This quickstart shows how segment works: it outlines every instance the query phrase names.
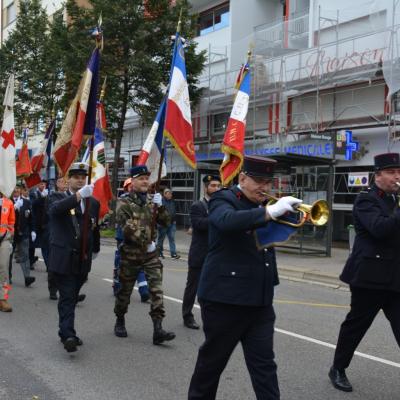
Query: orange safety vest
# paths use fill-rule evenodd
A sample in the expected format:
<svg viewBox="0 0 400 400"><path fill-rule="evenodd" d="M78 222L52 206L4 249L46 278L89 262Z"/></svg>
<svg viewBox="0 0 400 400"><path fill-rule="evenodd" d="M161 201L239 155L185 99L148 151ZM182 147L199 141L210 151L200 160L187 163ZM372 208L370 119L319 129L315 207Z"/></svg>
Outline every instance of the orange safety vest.
<svg viewBox="0 0 400 400"><path fill-rule="evenodd" d="M0 237L4 235L5 233L9 232L14 235L15 215L14 205L11 200L3 196L2 201L1 211L0 218Z"/></svg>

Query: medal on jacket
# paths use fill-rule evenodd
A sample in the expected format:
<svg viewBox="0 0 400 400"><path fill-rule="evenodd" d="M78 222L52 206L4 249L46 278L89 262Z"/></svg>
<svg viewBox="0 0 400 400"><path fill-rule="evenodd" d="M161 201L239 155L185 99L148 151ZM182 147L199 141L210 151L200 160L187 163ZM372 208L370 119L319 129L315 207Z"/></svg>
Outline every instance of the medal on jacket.
<svg viewBox="0 0 400 400"><path fill-rule="evenodd" d="M71 215L75 215L75 209L71 209L70 212Z"/></svg>

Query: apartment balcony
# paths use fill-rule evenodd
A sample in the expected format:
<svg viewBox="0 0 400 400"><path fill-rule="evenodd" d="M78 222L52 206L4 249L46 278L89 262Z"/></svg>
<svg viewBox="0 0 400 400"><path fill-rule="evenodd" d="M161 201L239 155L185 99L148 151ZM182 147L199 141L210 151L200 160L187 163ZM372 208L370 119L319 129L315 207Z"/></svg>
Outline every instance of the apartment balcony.
<svg viewBox="0 0 400 400"><path fill-rule="evenodd" d="M296 50L304 49L308 47L309 27L309 16L308 11L300 14L292 15L288 21L277 21L267 24L259 25L254 28L255 46L255 52L258 54L273 57L283 55Z"/></svg>

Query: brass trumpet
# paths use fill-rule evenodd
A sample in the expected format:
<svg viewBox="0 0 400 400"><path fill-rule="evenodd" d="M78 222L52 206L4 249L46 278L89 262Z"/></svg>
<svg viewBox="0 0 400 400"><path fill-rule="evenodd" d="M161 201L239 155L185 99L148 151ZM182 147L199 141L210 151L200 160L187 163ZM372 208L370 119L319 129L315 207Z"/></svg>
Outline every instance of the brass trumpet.
<svg viewBox="0 0 400 400"><path fill-rule="evenodd" d="M323 226L328 222L330 214L328 203L324 200L321 199L316 201L311 205L304 204L300 204L295 210L299 211L302 215L299 223L294 223L287 221L281 220L276 221L293 227L300 227L304 224L308 216L311 223L316 226ZM266 192L261 193L270 199L269 203L278 201L279 199L273 196ZM400 182L399 185L400 188Z"/></svg>

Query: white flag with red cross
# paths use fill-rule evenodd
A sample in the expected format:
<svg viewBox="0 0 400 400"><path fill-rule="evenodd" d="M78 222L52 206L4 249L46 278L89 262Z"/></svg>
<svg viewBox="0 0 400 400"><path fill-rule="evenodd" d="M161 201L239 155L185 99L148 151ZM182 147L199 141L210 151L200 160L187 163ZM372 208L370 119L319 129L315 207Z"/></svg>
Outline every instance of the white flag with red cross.
<svg viewBox="0 0 400 400"><path fill-rule="evenodd" d="M16 185L16 149L15 145L14 122L13 104L14 102L14 75L10 75L3 103L4 107L4 113L2 126L0 136L0 192L7 197L10 197Z"/></svg>

